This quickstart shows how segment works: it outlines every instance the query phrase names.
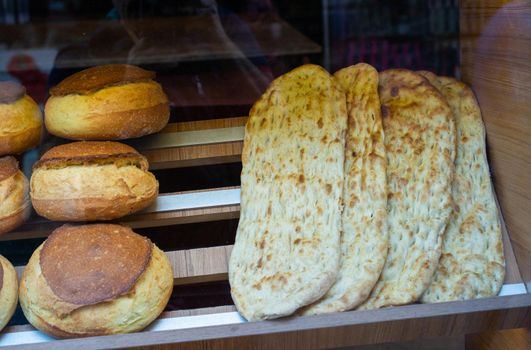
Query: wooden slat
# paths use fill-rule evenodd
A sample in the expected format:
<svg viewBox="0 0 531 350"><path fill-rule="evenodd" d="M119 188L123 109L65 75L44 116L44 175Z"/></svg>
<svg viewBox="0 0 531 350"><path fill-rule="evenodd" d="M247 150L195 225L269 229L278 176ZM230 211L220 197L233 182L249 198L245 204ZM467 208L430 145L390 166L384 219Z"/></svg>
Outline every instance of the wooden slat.
<svg viewBox="0 0 531 350"><path fill-rule="evenodd" d="M228 265L229 258L232 250L232 245L215 247L195 249L182 251L168 252L167 254L172 264L174 275L176 285L197 283L228 280Z"/></svg>
<svg viewBox="0 0 531 350"><path fill-rule="evenodd" d="M183 285L227 280L228 262L232 249L232 245L204 248L165 252L169 259L173 269L174 275L174 285ZM24 266L16 266L15 269L20 280Z"/></svg>
<svg viewBox="0 0 531 350"><path fill-rule="evenodd" d="M486 128L490 163L497 195L504 215L512 245L522 276L527 283L531 282L531 236L528 231L531 226L531 216L528 211L531 206L531 37L529 26L531 19L531 1L478 0L460 1L460 26L463 33L461 40L461 69L464 81L471 85L478 98Z"/></svg>
<svg viewBox="0 0 531 350"><path fill-rule="evenodd" d="M141 347L173 344L159 349L196 349L263 348L288 349L328 348L446 336L454 336L493 329L501 329L531 326L531 314L528 309L531 304L531 294L444 303L412 305L377 310L344 312L314 316L296 317L260 322L247 322L235 324L153 332L142 332L130 334L56 341L52 344L43 343L17 347L17 349L48 349L52 347L56 350L80 348L87 349L114 349L128 347Z"/></svg>
<svg viewBox="0 0 531 350"><path fill-rule="evenodd" d="M204 248L195 250L175 252L168 252L174 264L174 271L177 271L176 279L183 278L178 284L183 284L222 280L226 280L228 256L230 252L230 246L225 246L224 248L218 247ZM182 210L154 213L134 214L118 222L133 228L157 227L196 222L214 221L238 218L240 209L239 205L228 205L216 207ZM502 215L500 214L504 252L506 263L506 273L504 283L509 284L522 282L522 278L507 231ZM0 241L41 237L46 237L55 228L63 224L42 220L24 226L25 230L13 232L0 237ZM206 192L210 190L190 191L179 193L200 192ZM202 273L210 276L203 278Z"/></svg>
<svg viewBox="0 0 531 350"><path fill-rule="evenodd" d="M174 276L174 285L186 285L206 282L223 281L228 280L228 264L233 245L220 246L167 252L166 253L172 265ZM508 255L506 262L506 271L505 284L521 283L522 282L514 256ZM24 268L23 266L15 267L20 278ZM512 254L511 250L506 250L506 254Z"/></svg>
<svg viewBox="0 0 531 350"><path fill-rule="evenodd" d="M211 307L203 308L182 310L166 311L161 314L158 318L161 319L179 317L193 316L202 315L213 315L219 313L232 312L236 311L235 305L224 305L222 306ZM23 325L19 325L6 327L3 331L3 333L13 333L36 330L35 328L29 324L25 324Z"/></svg>
<svg viewBox="0 0 531 350"><path fill-rule="evenodd" d="M217 164L236 162L240 162L243 145L242 141L205 145L198 145L182 147L151 150L139 151L148 158L151 169L161 169L187 167L193 166ZM248 117L237 117L233 118L217 119L212 120L175 123L170 124L161 132L166 133L174 132L215 129L244 126Z"/></svg>
<svg viewBox="0 0 531 350"><path fill-rule="evenodd" d="M170 252L167 253L172 265L174 273L175 284L180 285L228 280L228 264L233 245L225 245L227 246L212 247Z"/></svg>
<svg viewBox="0 0 531 350"><path fill-rule="evenodd" d="M233 219L239 217L240 205L223 205L221 206L213 206L202 208L198 208L157 212L139 212L117 220L111 222L121 224L134 228L159 227L172 225ZM64 222L55 222L47 220L41 217L35 217L24 225L12 232L0 236L0 242L14 240L46 237L56 228L64 224ZM162 194L161 196L174 195L232 189L237 189L237 186L202 190L186 191Z"/></svg>

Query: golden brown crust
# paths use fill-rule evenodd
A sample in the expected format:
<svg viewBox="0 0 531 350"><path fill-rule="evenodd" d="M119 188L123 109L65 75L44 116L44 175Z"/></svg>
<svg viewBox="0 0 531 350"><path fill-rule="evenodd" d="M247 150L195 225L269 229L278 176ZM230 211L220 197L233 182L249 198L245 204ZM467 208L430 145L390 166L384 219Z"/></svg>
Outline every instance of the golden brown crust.
<svg viewBox="0 0 531 350"><path fill-rule="evenodd" d="M164 128L169 120L169 103L163 103L154 106L140 109L130 110L119 112L111 112L103 114L92 114L88 117L92 120L93 127L82 132L71 133L73 132L64 133L53 128L48 131L57 136L74 140L118 140L138 137L155 133ZM50 128L48 122L46 127ZM105 125L104 129L101 125Z"/></svg>
<svg viewBox="0 0 531 350"><path fill-rule="evenodd" d="M19 226L29 217L31 209L28 196L28 185L27 180L22 172L18 168L18 163L14 157L7 156L0 158L0 235L8 232Z"/></svg>
<svg viewBox="0 0 531 350"><path fill-rule="evenodd" d="M12 103L6 104L0 103L0 155L18 154L35 147L39 144L42 130L42 114L38 106L29 95L25 95Z"/></svg>
<svg viewBox="0 0 531 350"><path fill-rule="evenodd" d="M0 181L2 181L14 175L15 175L18 170L18 163L16 159L14 157L10 156L6 156L1 158L0 159Z"/></svg>
<svg viewBox="0 0 531 350"><path fill-rule="evenodd" d="M0 136L0 155L15 154L19 154L36 147L39 145L41 138L42 123L34 127L20 132L21 133L14 134L7 136Z"/></svg>
<svg viewBox="0 0 531 350"><path fill-rule="evenodd" d="M28 200L21 209L17 212L11 215L0 220L0 235L10 232L16 228L22 225L29 217L31 213L31 207Z"/></svg>
<svg viewBox="0 0 531 350"><path fill-rule="evenodd" d="M173 273L168 257L153 244L148 265L129 292L113 299L90 305L77 305L66 302L61 299L53 292L44 276L39 262L44 244L36 249L23 272L20 284L20 304L27 319L35 327L55 337L66 338L105 335L138 331L150 324L163 310L171 295L173 284Z"/></svg>
<svg viewBox="0 0 531 350"><path fill-rule="evenodd" d="M18 83L13 81L0 81L0 104L7 104L12 103L18 100L23 97L27 93L24 87Z"/></svg>
<svg viewBox="0 0 531 350"><path fill-rule="evenodd" d="M51 96L62 96L70 94L88 94L106 87L141 81L155 79L155 72L148 71L136 66L123 64L111 64L92 67L76 73L66 78L50 90Z"/></svg>
<svg viewBox="0 0 531 350"><path fill-rule="evenodd" d="M128 293L145 270L151 257L152 245L150 240L134 233L130 228L118 225L103 224L77 226L65 225L55 230L45 242L40 257L40 264L43 275L54 294L64 301L78 305L90 305L115 298L121 295Z"/></svg>
<svg viewBox="0 0 531 350"><path fill-rule="evenodd" d="M75 142L57 146L47 151L41 158L41 160L55 159L59 158L64 159L79 157L87 157L103 155L106 156L131 153L139 154L135 149L125 144L117 142L101 142L83 141L81 142Z"/></svg>
<svg viewBox="0 0 531 350"><path fill-rule="evenodd" d="M151 196L142 199L126 197L115 197L111 199L99 198L54 199L48 200L43 200L32 198L32 203L35 210L38 214L47 218L53 221L73 221L78 222L87 221L110 220L126 216L147 207L156 200L159 191L155 191Z"/></svg>
<svg viewBox="0 0 531 350"><path fill-rule="evenodd" d="M46 103L45 110L45 123L49 132L60 137L77 140L115 140L133 138L158 132L168 123L170 112L168 99L161 87L157 82L151 80L144 82L136 82L105 88L89 95L77 95L55 96L50 97Z"/></svg>
<svg viewBox="0 0 531 350"><path fill-rule="evenodd" d="M116 142L106 142L80 141L57 146L51 149L44 154L39 161L35 163L33 169L43 168L57 168L72 165L105 164L131 162L143 170L147 170L148 166L146 158L138 153L135 149L127 145Z"/></svg>
<svg viewBox="0 0 531 350"><path fill-rule="evenodd" d="M0 254L0 332L9 321L14 313L18 302L18 284L17 275L15 270L9 261Z"/></svg>

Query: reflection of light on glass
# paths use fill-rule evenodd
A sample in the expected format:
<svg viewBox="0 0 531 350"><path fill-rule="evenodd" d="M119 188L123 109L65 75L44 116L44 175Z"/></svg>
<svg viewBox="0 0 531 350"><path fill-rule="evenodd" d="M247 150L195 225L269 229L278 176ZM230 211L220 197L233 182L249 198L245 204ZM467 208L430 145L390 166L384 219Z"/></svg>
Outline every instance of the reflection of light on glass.
<svg viewBox="0 0 531 350"><path fill-rule="evenodd" d="M282 33L282 29L281 24L277 22L274 22L270 24L270 28L271 34L274 39L276 39L280 38Z"/></svg>
<svg viewBox="0 0 531 350"><path fill-rule="evenodd" d="M204 96L205 95L202 84L198 75L194 75L194 81L195 81L198 93L200 96Z"/></svg>

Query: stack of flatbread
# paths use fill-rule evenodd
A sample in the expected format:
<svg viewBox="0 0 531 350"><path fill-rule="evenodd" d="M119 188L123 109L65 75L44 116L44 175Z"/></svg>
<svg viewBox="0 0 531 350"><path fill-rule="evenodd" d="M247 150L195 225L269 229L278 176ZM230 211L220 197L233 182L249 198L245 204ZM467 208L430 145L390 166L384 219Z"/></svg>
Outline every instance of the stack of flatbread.
<svg viewBox="0 0 531 350"><path fill-rule="evenodd" d="M505 270L500 225L490 180L484 140L485 134L478 105L470 88L454 79L436 76L430 73L395 69L378 73L371 65L359 64L338 71L333 76L319 66L304 65L276 79L252 108L247 122L242 159L240 220L229 266L231 293L237 309L248 320L262 320L297 314L309 315L356 309L371 309L417 302L434 302L495 296L501 287Z"/></svg>

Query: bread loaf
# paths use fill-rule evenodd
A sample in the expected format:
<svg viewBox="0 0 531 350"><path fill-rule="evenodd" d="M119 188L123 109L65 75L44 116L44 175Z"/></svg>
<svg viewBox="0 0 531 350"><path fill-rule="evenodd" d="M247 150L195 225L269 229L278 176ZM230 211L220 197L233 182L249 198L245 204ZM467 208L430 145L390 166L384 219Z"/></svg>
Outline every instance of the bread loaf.
<svg viewBox="0 0 531 350"><path fill-rule="evenodd" d="M0 332L5 327L15 312L18 300L18 282L17 275L15 270L9 261L0 255Z"/></svg>
<svg viewBox="0 0 531 350"><path fill-rule="evenodd" d="M18 168L18 164L15 158L10 156L0 157L0 235L9 232L22 224L30 216L31 207L29 197L29 190L28 181L24 174Z"/></svg>
<svg viewBox="0 0 531 350"><path fill-rule="evenodd" d="M162 312L168 301L173 287L173 273L168 257L147 239L122 226L106 224L75 226L65 225L55 230L49 237L33 254L24 270L20 285L20 302L25 316L33 326L53 336L63 338L103 335L132 332L140 330L147 326Z"/></svg>
<svg viewBox="0 0 531 350"><path fill-rule="evenodd" d="M289 315L301 307L315 301L325 294L336 279L339 261L339 242L341 222L341 199L344 177L343 163L347 119L345 95L339 84L323 68L313 65L304 65L276 79L252 108L246 127L242 157L243 168L241 176L241 213L234 247L230 258L229 273L232 297L239 312L249 321L270 319Z"/></svg>
<svg viewBox="0 0 531 350"><path fill-rule="evenodd" d="M386 215L387 192L386 161L383 130L378 93L378 72L368 64L361 63L338 71L334 75L343 87L347 95L348 126L345 151L345 180L343 190L344 209L342 215L342 222L340 266L336 282L323 298L302 310L302 314L315 314L348 310L354 308L366 299L378 279L384 264L387 253L388 245Z"/></svg>
<svg viewBox="0 0 531 350"><path fill-rule="evenodd" d="M42 114L38 106L31 97L27 95L24 87L17 83L10 81L4 81L0 83L0 156L18 154L35 147L39 144L42 130Z"/></svg>
<svg viewBox="0 0 531 350"><path fill-rule="evenodd" d="M480 109L473 93L469 87L453 78L439 77L429 72L418 72L424 76L444 95L453 111L457 130L457 154L455 162L455 176L452 187L452 195L454 203L454 209L444 237L440 262L432 282L420 300L425 303L472 299L497 295L503 283L505 272L505 265L500 222L492 188L486 154L485 131L482 121Z"/></svg>
<svg viewBox="0 0 531 350"><path fill-rule="evenodd" d="M160 131L169 121L169 103L167 97L158 83L154 81L155 74L135 66L119 64L113 64L89 68L67 78L50 90L51 96L47 101L45 107L45 124L49 132L57 136L77 140L114 140L138 137Z"/></svg>
<svg viewBox="0 0 531 350"><path fill-rule="evenodd" d="M454 172L455 148L455 127L451 110L443 96L423 77L411 71L400 69L392 69L380 73L380 92L387 159L389 248L387 258L381 275L369 298L360 308L367 309L406 304L418 300L431 281L440 257L442 240L452 210L451 187Z"/></svg>
<svg viewBox="0 0 531 350"><path fill-rule="evenodd" d="M30 183L32 203L37 213L51 220L66 221L82 221L109 220L121 217L145 208L155 201L158 194L158 183L153 174L148 171L148 161L135 150L127 145L115 142L85 142L81 141L54 147L44 154L34 166Z"/></svg>

